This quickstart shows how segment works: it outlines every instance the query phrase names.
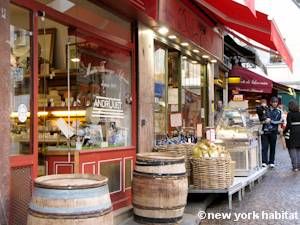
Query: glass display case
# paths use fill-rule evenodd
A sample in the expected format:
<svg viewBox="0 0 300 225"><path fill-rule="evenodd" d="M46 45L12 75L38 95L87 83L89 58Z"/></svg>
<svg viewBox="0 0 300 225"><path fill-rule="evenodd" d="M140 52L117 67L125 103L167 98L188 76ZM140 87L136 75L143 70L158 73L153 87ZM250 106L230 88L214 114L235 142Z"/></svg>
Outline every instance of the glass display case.
<svg viewBox="0 0 300 225"><path fill-rule="evenodd" d="M261 163L261 155L259 146L259 139L257 126L253 123L247 111L245 110L230 108L232 109L224 109L223 113L216 130L216 137L226 148L230 153L232 160L236 162L235 176L247 176L251 174L260 167Z"/></svg>

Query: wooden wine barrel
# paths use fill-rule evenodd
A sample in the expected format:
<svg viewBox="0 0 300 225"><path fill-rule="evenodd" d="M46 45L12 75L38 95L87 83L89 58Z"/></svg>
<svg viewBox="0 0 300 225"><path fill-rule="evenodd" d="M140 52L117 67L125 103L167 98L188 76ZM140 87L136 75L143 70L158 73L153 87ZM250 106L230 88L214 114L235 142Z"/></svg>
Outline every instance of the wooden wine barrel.
<svg viewBox="0 0 300 225"><path fill-rule="evenodd" d="M152 224L162 224L179 223L182 219L187 199L188 187L188 183L185 165L185 157L175 153L158 152L154 153L149 153L137 154L136 165L133 177L133 197L134 217L137 222Z"/></svg>
<svg viewBox="0 0 300 225"><path fill-rule="evenodd" d="M113 225L113 221L112 206L107 183L108 179L102 176L77 174L65 174L61 175L53 175L40 177L35 180L33 196L29 206L29 213L27 223L29 225L80 225L89 225L94 224L109 225Z"/></svg>

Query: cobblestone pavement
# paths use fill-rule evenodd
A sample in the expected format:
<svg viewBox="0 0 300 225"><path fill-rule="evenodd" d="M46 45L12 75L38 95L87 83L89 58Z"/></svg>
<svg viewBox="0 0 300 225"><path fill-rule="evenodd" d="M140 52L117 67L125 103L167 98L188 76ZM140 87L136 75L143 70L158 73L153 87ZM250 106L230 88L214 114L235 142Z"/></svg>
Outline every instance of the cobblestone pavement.
<svg viewBox="0 0 300 225"><path fill-rule="evenodd" d="M217 215L214 213L231 213L230 219L223 219L219 220L215 219L206 219L201 222L201 225L227 225L231 224L263 225L300 225L300 172L293 172L291 169L291 165L288 153L288 151L283 149L280 145L278 145L276 155L276 168L268 170L261 183L256 184L250 193L250 191L246 191L245 198L240 203L235 195L233 202L233 210L229 210L226 198L218 198L207 210L207 215L210 213ZM271 219L272 213L273 215L277 212L284 217L288 216L291 218L282 220L278 219ZM250 213L248 218L235 221L235 215L239 215L247 217L245 213ZM292 217L298 217L298 219L292 219ZM269 215L269 219L265 218Z"/></svg>

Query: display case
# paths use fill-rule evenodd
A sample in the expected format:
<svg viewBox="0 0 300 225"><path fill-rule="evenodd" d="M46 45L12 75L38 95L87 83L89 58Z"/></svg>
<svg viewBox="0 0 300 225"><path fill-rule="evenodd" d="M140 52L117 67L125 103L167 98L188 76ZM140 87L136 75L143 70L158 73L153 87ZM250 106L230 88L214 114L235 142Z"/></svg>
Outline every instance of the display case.
<svg viewBox="0 0 300 225"><path fill-rule="evenodd" d="M216 137L219 142L226 147L226 148L230 153L232 160L236 162L235 176L247 176L251 174L259 168L261 164L261 155L258 132L257 126L254 125L249 116L246 110L236 109L233 108L229 109L225 109L222 114L222 116L216 129Z"/></svg>

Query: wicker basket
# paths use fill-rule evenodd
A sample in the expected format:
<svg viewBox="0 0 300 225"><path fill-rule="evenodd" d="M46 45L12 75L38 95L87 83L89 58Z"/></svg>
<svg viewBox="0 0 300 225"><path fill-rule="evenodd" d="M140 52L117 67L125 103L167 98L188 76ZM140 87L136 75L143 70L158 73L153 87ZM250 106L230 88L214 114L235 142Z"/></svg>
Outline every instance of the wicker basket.
<svg viewBox="0 0 300 225"><path fill-rule="evenodd" d="M196 146L193 144L172 144L168 145L156 146L152 151L163 152L169 151L176 152L181 155L184 155L185 157L186 170L187 172L189 183L190 184L192 183L191 178L191 169L192 171L190 159L192 158L193 147Z"/></svg>
<svg viewBox="0 0 300 225"><path fill-rule="evenodd" d="M218 158L202 158L192 159L192 166L193 182L194 188L199 189L225 189L231 186L233 182L234 176L234 172L235 162L231 161L230 157L220 157Z"/></svg>

